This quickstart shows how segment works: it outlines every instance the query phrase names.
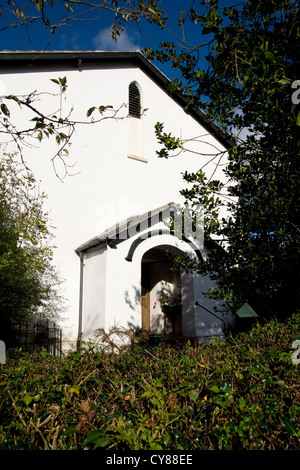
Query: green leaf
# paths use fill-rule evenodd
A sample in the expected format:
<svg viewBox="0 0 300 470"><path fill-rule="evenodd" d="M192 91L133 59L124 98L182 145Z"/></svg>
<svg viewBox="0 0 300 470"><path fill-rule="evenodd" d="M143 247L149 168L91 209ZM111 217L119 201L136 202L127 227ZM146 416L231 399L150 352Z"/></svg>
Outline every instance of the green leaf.
<svg viewBox="0 0 300 470"><path fill-rule="evenodd" d="M109 444L109 440L105 434L103 434L103 431L95 430L91 430L93 431L89 431L83 443L83 447L87 445L88 444L94 444L94 449L98 447L104 447Z"/></svg>
<svg viewBox="0 0 300 470"><path fill-rule="evenodd" d="M300 110L297 116L296 123L297 126L300 126Z"/></svg>
<svg viewBox="0 0 300 470"><path fill-rule="evenodd" d="M290 80L288 79L282 78L284 79L281 79L277 82L280 84L284 85L288 85L290 84Z"/></svg>
<svg viewBox="0 0 300 470"><path fill-rule="evenodd" d="M172 438L168 432L165 432L163 436L163 444L167 447L169 447L172 443Z"/></svg>
<svg viewBox="0 0 300 470"><path fill-rule="evenodd" d="M77 385L75 385L71 387L69 391L70 394L74 393L77 394L78 397L80 394L80 387Z"/></svg>
<svg viewBox="0 0 300 470"><path fill-rule="evenodd" d="M239 408L243 411L245 409L246 403L245 399L242 397L240 397L239 402Z"/></svg>
<svg viewBox="0 0 300 470"><path fill-rule="evenodd" d="M10 95L6 98L9 99L13 100L18 103L19 106L21 106L21 102L19 98L18 97L13 95Z"/></svg>
<svg viewBox="0 0 300 470"><path fill-rule="evenodd" d="M108 445L109 441L110 440L106 437L104 436L102 437L96 441L94 448L96 449L98 447L104 447Z"/></svg>
<svg viewBox="0 0 300 470"><path fill-rule="evenodd" d="M195 401L198 399L199 393L197 390L190 390L188 395L189 395L190 400Z"/></svg>
<svg viewBox="0 0 300 470"><path fill-rule="evenodd" d="M31 403L34 398L34 397L27 393L25 396L25 397L22 398L22 400L27 406Z"/></svg>
<svg viewBox="0 0 300 470"><path fill-rule="evenodd" d="M84 444L89 443L95 443L101 438L99 437L103 437L103 432L98 430L91 430L93 431L89 431L84 441Z"/></svg>
<svg viewBox="0 0 300 470"><path fill-rule="evenodd" d="M95 109L95 107L92 107L88 109L87 113L87 117L91 116L91 115Z"/></svg>
<svg viewBox="0 0 300 470"><path fill-rule="evenodd" d="M65 77L59 78L59 83L63 86L65 86L67 81L66 75Z"/></svg>
<svg viewBox="0 0 300 470"><path fill-rule="evenodd" d="M219 393L220 392L220 388L218 386L214 385L210 388L211 391L215 393Z"/></svg>
<svg viewBox="0 0 300 470"><path fill-rule="evenodd" d="M282 421L283 428L284 427L291 435L298 436L300 435L300 431L299 430L295 424L294 421L288 418L287 418Z"/></svg>
<svg viewBox="0 0 300 470"><path fill-rule="evenodd" d="M10 112L6 105L3 102L0 107L3 114L4 114L8 117L10 116Z"/></svg>
<svg viewBox="0 0 300 470"><path fill-rule="evenodd" d="M150 445L150 450L163 450L162 446L161 445L157 443L154 443Z"/></svg>
<svg viewBox="0 0 300 470"><path fill-rule="evenodd" d="M70 436L76 433L76 426L72 426L72 427L62 430L60 434L60 437Z"/></svg>
<svg viewBox="0 0 300 470"><path fill-rule="evenodd" d="M210 27L204 27L202 30L202 34L205 35L210 34L212 32L212 28Z"/></svg>

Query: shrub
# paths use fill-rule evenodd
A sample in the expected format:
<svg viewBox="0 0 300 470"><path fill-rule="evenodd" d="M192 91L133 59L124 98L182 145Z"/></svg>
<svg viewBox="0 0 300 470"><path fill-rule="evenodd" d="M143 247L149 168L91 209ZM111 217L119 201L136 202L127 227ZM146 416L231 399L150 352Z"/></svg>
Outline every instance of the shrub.
<svg viewBox="0 0 300 470"><path fill-rule="evenodd" d="M196 346L188 342L179 348L164 344L153 348L137 341L121 353L104 353L96 348L87 348L82 354L70 353L62 358L53 358L44 351L37 356L16 352L8 356L6 365L1 365L0 374L1 393L0 410L0 449L49 449L160 450L233 449L258 450L299 449L300 426L299 419L300 393L299 365L293 363L291 346L299 334L300 314L295 314L289 321L282 323L273 320L264 325L258 324L249 332L207 345Z"/></svg>

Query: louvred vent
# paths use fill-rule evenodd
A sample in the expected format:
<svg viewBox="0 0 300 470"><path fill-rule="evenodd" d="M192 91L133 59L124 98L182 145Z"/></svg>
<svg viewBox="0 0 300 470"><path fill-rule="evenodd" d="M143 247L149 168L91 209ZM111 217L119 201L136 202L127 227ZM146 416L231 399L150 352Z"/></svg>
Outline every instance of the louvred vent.
<svg viewBox="0 0 300 470"><path fill-rule="evenodd" d="M131 83L129 86L129 116L140 118L141 114L140 95L139 89L135 83Z"/></svg>

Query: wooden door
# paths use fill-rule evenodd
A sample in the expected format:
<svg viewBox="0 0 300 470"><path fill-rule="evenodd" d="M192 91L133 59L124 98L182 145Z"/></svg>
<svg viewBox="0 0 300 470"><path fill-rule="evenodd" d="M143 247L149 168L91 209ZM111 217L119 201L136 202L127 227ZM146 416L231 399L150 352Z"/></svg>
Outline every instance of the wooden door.
<svg viewBox="0 0 300 470"><path fill-rule="evenodd" d="M142 295L141 299L142 315L142 329L148 331L149 333L150 329L150 293L149 291L144 294L146 295Z"/></svg>

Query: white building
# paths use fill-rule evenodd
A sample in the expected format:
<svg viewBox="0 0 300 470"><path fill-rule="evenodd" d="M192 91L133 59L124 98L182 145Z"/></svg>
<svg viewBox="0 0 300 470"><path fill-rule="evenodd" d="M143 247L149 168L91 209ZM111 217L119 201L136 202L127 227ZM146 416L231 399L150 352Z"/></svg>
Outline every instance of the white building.
<svg viewBox="0 0 300 470"><path fill-rule="evenodd" d="M223 180L223 166L217 165L222 153L224 164L229 143L217 127L205 121L201 112L189 107L183 98L168 93L169 80L139 52L4 52L0 53L2 93L20 95L36 91L50 93L41 95L39 104L45 112L52 112L61 105L65 114L72 110L71 116L74 120L87 121L86 114L88 109L96 107L93 116L110 117L92 125L83 124L76 127L66 160L70 165L69 171L74 176L67 176L62 182L56 174L63 176L65 168L60 159L56 158L54 171L51 159L57 151L56 144L46 138L38 147L23 150L27 163L41 183L41 189L48 194L48 206L55 230L57 248L54 261L65 281L65 293L68 309L63 327L65 345L90 337L100 328L107 330L113 325L143 327L152 332L159 332L165 327L158 297L162 286L174 287L182 296L182 313L176 319L175 334L207 340L210 336L223 336L224 318L213 315L215 305L203 295L210 281L194 273L178 273L170 270L170 262L166 255L166 251L185 252L192 256L206 257L209 251L198 238L190 239L174 235L158 217L159 213L184 202L179 193L186 185L181 175L186 171L195 172L204 166L207 174ZM165 131L186 140L185 147L192 151L184 151L169 159L158 158L156 152L159 148L155 134L156 122L163 122ZM50 95L57 92L57 85L50 80L66 76L68 88L62 99ZM30 116L17 110L17 103L14 112L18 122ZM101 115L98 109L101 106L113 106ZM166 332L172 332L170 324L166 324Z"/></svg>

